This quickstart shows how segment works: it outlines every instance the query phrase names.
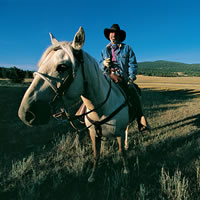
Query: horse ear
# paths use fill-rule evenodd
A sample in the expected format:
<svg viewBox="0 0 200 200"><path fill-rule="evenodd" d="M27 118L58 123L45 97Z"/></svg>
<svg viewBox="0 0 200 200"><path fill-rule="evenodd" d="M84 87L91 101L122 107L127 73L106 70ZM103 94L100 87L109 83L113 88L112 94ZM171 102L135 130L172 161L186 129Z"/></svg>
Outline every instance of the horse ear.
<svg viewBox="0 0 200 200"><path fill-rule="evenodd" d="M81 26L76 34L75 33L74 39L72 43L72 47L77 50L79 50L83 47L85 40L85 33L83 28Z"/></svg>
<svg viewBox="0 0 200 200"><path fill-rule="evenodd" d="M58 43L58 42L55 37L54 37L52 33L49 32L50 37L51 39L51 43L54 44Z"/></svg>

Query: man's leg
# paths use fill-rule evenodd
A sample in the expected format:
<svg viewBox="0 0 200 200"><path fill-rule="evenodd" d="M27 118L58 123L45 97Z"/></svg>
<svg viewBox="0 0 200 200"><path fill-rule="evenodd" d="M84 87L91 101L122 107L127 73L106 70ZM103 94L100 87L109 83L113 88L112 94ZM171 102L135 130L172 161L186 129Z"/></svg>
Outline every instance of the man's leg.
<svg viewBox="0 0 200 200"><path fill-rule="evenodd" d="M149 130L150 128L150 127L147 122L146 117L145 119L144 114L141 101L141 97L138 92L138 91L135 86L136 85L132 84L128 86L128 93L131 99L131 103L132 101L134 108L135 106L134 112L135 110L136 114L138 126L139 131Z"/></svg>

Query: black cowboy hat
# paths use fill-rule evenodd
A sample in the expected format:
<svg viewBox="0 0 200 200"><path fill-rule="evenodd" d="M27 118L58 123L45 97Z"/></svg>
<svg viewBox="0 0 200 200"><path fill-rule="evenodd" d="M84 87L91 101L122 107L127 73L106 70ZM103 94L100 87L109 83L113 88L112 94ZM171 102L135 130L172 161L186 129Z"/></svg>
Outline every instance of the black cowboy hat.
<svg viewBox="0 0 200 200"><path fill-rule="evenodd" d="M126 32L123 30L121 30L118 24L113 24L110 29L106 28L105 30L104 28L104 34L107 39L110 40L109 37L110 32L115 32L119 34L120 40L121 42L125 40L126 36Z"/></svg>

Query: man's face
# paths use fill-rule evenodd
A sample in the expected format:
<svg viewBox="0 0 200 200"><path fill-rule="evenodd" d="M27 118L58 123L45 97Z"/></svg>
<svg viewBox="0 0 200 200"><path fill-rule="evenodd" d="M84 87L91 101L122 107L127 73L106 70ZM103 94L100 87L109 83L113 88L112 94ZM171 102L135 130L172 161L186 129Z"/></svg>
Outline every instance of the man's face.
<svg viewBox="0 0 200 200"><path fill-rule="evenodd" d="M109 38L111 42L111 43L116 44L120 43L120 39L119 35L115 32L110 32L109 37Z"/></svg>

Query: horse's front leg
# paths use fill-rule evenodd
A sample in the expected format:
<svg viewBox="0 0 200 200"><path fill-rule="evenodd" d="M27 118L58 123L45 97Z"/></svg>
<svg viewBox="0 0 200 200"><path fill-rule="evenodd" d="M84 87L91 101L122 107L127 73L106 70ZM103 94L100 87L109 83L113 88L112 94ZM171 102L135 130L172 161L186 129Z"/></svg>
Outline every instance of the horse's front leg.
<svg viewBox="0 0 200 200"><path fill-rule="evenodd" d="M129 173L127 160L126 155L125 147L124 146L125 142L125 138L123 137L117 137L118 144L119 150L120 156L121 154L124 169L123 173L124 171L124 174L128 174Z"/></svg>
<svg viewBox="0 0 200 200"><path fill-rule="evenodd" d="M93 166L91 174L89 178L88 177L88 182L94 182L95 180L95 174L99 159L100 155L101 143L101 137L96 137L96 134L92 133L90 133L91 141L92 139L93 153L94 157L93 158Z"/></svg>
<svg viewBox="0 0 200 200"><path fill-rule="evenodd" d="M128 150L128 134L129 126L127 126L125 133L125 150Z"/></svg>

